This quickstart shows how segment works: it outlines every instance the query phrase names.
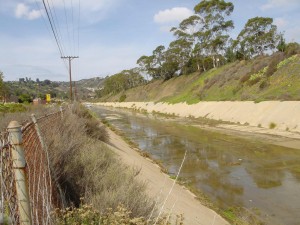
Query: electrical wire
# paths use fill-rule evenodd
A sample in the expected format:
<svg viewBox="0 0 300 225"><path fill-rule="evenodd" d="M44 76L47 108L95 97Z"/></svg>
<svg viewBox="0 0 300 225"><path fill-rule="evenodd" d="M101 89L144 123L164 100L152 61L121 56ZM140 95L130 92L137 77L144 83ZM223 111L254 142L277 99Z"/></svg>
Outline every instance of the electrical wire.
<svg viewBox="0 0 300 225"><path fill-rule="evenodd" d="M46 12L48 20L50 24L51 28L53 34L58 48L60 53L61 57L64 55L62 49L58 40L57 34L56 34L53 23L52 22L50 17L49 12L46 5L45 0L41 1L43 2L44 8Z"/></svg>
<svg viewBox="0 0 300 225"><path fill-rule="evenodd" d="M78 0L78 13L77 28L75 25L75 21L74 16L75 12L73 0L69 0L70 2L66 4L66 0L63 0L64 13L60 15L66 18L59 18L52 0L42 0L43 6L47 16L47 20L43 17L45 24L48 19L51 29L47 26L46 26L50 33L52 32L54 39L59 51L61 57L68 71L68 67L66 59L65 54L66 53L73 55L77 52L79 55L80 39L80 31L81 9L81 4L80 0ZM66 29L62 30L59 21L64 21L66 25ZM67 7L71 6L70 7L70 12L68 15ZM77 39L76 41L75 34L77 30ZM76 65L79 71L79 64ZM38 5L37 0L35 0L37 5ZM76 43L77 45L77 51L76 50Z"/></svg>

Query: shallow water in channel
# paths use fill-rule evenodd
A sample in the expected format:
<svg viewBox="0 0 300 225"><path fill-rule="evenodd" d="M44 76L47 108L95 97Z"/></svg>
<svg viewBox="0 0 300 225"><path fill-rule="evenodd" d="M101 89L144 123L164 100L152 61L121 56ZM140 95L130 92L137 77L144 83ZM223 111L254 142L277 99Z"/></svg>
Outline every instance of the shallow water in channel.
<svg viewBox="0 0 300 225"><path fill-rule="evenodd" d="M180 174L180 178L194 189L199 190L209 197L217 206L225 210L231 207L244 207L269 224L276 224L293 225L300 224L300 150L287 148L261 142L254 137L249 139L206 130L193 126L196 122L188 119L167 120L162 117L156 117L139 114L129 111L96 106L91 108L100 118L105 119L116 128L121 130L125 135L138 145L141 150L149 153L151 157L162 162L163 166L168 170L169 174L176 175L186 150L188 151L184 165Z"/></svg>

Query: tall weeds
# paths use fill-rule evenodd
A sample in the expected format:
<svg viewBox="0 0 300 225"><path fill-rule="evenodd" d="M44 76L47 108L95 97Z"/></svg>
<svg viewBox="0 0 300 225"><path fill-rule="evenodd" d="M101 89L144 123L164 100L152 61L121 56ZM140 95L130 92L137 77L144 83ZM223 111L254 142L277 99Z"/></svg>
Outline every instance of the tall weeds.
<svg viewBox="0 0 300 225"><path fill-rule="evenodd" d="M46 142L49 149L50 159L55 169L55 173L59 178L59 182L66 195L66 197L70 205L80 206L80 197L84 197L86 202L93 205L95 209L101 213L105 213L108 208L114 211L121 205L131 212L131 217L145 217L150 214L152 208L154 203L146 194L146 187L144 183L138 182L135 178L139 171L127 167L121 163L105 143L108 138L105 128L101 127L96 119L91 116L82 106L75 105L72 109L64 112L63 121L56 124L52 124L52 128L45 131Z"/></svg>

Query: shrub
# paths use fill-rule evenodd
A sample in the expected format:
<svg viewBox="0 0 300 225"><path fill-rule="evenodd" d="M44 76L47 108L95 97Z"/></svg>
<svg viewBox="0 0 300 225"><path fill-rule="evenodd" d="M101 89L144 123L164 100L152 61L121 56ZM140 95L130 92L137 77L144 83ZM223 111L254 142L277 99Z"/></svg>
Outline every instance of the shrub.
<svg viewBox="0 0 300 225"><path fill-rule="evenodd" d="M127 96L124 94L120 96L119 101L120 102L124 102L125 101Z"/></svg>
<svg viewBox="0 0 300 225"><path fill-rule="evenodd" d="M108 209L106 213L102 214L97 211L92 205L85 204L81 204L79 208L72 207L62 210L57 209L54 214L55 218L55 224L60 225L67 225L82 224L91 225L95 224L100 225L114 224L131 225L140 225L153 224L154 221L146 221L145 217L141 217L131 218L131 212L123 206L121 204L114 212L112 209ZM168 225L172 224L168 221L168 218L163 217L158 220L157 225ZM174 225L182 225L183 220L183 216L178 216Z"/></svg>
<svg viewBox="0 0 300 225"><path fill-rule="evenodd" d="M251 75L249 81L248 79L248 84L251 86L257 83L262 79L265 74L268 68L269 67L264 67L263 69L256 73Z"/></svg>
<svg viewBox="0 0 300 225"><path fill-rule="evenodd" d="M287 44L285 51L285 54L289 57L293 55L298 54L300 53L300 45L298 43L295 42Z"/></svg>
<svg viewBox="0 0 300 225"><path fill-rule="evenodd" d="M272 57L272 58L268 66L268 69L266 71L266 76L269 77L273 75L277 70L278 66L277 68L278 63L280 63L284 58L284 54L282 53L275 53Z"/></svg>
<svg viewBox="0 0 300 225"><path fill-rule="evenodd" d="M265 79L260 83L259 88L261 90L269 86L269 81Z"/></svg>
<svg viewBox="0 0 300 225"><path fill-rule="evenodd" d="M257 83L261 80L261 77L255 77L251 79L250 78L248 82L249 86L251 86Z"/></svg>
<svg viewBox="0 0 300 225"><path fill-rule="evenodd" d="M106 213L106 209L110 208L115 212L120 204L124 205L131 213L132 217L148 216L153 208L153 201L146 195L146 184L137 181L136 177L139 172L138 170L129 168L123 164L105 144L92 136L88 132L87 120L88 114L77 109L65 111L63 121L58 121L52 124L50 129L46 130L43 136L47 137L45 141L49 149L50 161L54 169L54 171L70 205L74 204L76 206L80 206L80 198L82 195L88 204L93 204L95 208L101 215ZM94 132L101 132L100 129Z"/></svg>
<svg viewBox="0 0 300 225"><path fill-rule="evenodd" d="M11 113L20 112L24 112L28 110L28 107L23 104L18 104L12 103L4 104L0 103L0 113Z"/></svg>
<svg viewBox="0 0 300 225"><path fill-rule="evenodd" d="M251 74L249 73L247 73L240 78L240 82L243 83L249 80L251 76Z"/></svg>
<svg viewBox="0 0 300 225"><path fill-rule="evenodd" d="M279 69L284 66L288 64L289 63L293 62L297 59L297 55L294 55L284 60L279 63L278 62L277 69Z"/></svg>
<svg viewBox="0 0 300 225"><path fill-rule="evenodd" d="M270 130L271 129L274 129L277 125L275 123L271 122L269 125Z"/></svg>
<svg viewBox="0 0 300 225"><path fill-rule="evenodd" d="M242 85L239 85L235 87L234 88L232 91L232 92L234 95L238 93L243 87Z"/></svg>
<svg viewBox="0 0 300 225"><path fill-rule="evenodd" d="M78 117L83 119L84 127L86 128L85 131L88 136L95 139L100 140L105 142L108 141L108 135L106 130L104 126L101 126L98 120L92 116L88 109L86 109L83 105L76 103L72 106L72 110Z"/></svg>

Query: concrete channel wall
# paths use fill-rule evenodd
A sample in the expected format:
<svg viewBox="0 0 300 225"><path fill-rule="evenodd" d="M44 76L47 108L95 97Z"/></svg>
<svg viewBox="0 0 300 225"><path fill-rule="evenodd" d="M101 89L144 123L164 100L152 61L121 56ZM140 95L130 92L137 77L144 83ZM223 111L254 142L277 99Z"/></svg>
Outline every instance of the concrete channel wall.
<svg viewBox="0 0 300 225"><path fill-rule="evenodd" d="M182 117L193 117L197 118L202 117L210 119L219 120L249 125L252 126L260 126L266 128L270 128L271 124L275 125L275 129L287 131L300 132L300 101L266 101L258 103L255 103L251 101L224 101L220 102L202 102L191 105L184 103L173 104L148 102L117 102L95 103L99 105L112 107L127 108L146 111L149 113L156 112L167 114L171 114Z"/></svg>

